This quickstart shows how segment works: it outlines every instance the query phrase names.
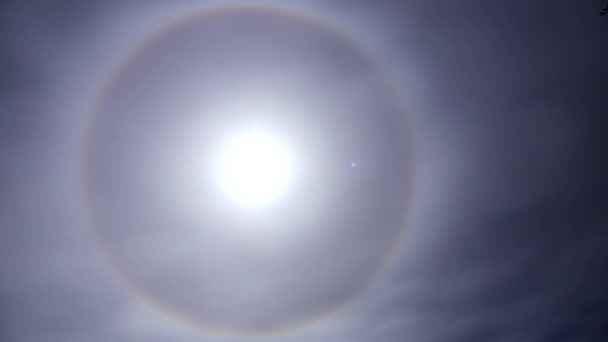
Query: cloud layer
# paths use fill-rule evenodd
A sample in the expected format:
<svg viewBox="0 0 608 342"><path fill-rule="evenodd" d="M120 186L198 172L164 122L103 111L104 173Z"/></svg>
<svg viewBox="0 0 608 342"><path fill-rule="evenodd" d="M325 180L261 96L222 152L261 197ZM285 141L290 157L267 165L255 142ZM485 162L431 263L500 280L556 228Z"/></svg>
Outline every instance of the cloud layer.
<svg viewBox="0 0 608 342"><path fill-rule="evenodd" d="M553 2L548 6L526 1L494 3L478 1L383 1L301 2L292 6L330 19L362 42L391 76L411 118L416 156L416 179L407 235L388 272L346 308L307 329L266 339L280 341L592 341L605 339L607 309L603 272L606 268L606 216L603 97L606 92L606 20L598 15L603 3ZM165 315L132 293L108 263L94 238L79 181L81 150L88 114L101 84L132 45L172 17L189 11L199 3L159 4L88 2L85 7L61 2L4 2L0 22L0 137L2 193L0 200L0 339L6 341L222 341L240 338L206 334Z"/></svg>

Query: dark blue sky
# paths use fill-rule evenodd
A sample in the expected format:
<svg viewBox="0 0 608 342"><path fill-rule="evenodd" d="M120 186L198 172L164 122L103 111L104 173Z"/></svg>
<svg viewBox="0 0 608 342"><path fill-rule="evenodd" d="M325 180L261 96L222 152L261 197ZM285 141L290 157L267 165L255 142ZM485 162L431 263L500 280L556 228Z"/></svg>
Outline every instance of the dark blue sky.
<svg viewBox="0 0 608 342"><path fill-rule="evenodd" d="M387 270L348 305L315 324L279 336L257 337L274 341L398 342L403 341L602 341L608 339L608 200L607 123L605 106L608 72L608 18L599 15L605 1L324 1L292 1L288 7L308 13L343 30L365 47L394 82L397 94L407 109L415 156L414 190L409 209L407 232ZM3 1L0 6L0 259L0 341L130 341L175 342L245 340L252 338L209 334L182 323L134 294L98 249L82 189L82 148L89 116L100 87L131 48L165 22L189 12L204 2L119 1ZM375 234L366 235L346 234L342 244L323 245L343 256L344 266L370 259ZM348 290L348 278L328 283ZM324 72L325 77L339 79L339 73ZM318 254L315 263L326 266ZM296 274L295 266L284 275ZM385 191L386 204L392 192Z"/></svg>

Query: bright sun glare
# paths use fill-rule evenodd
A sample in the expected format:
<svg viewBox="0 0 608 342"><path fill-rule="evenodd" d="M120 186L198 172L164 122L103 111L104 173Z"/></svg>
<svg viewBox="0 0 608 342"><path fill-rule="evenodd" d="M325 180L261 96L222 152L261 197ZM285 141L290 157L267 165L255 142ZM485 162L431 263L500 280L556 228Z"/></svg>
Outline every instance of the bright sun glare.
<svg viewBox="0 0 608 342"><path fill-rule="evenodd" d="M243 132L239 132L229 137L220 147L215 166L215 182L221 194L232 204L244 209L259 209L273 204L284 194L291 184L293 176L293 166L292 153L281 139L271 133L260 130L248 130Z"/></svg>

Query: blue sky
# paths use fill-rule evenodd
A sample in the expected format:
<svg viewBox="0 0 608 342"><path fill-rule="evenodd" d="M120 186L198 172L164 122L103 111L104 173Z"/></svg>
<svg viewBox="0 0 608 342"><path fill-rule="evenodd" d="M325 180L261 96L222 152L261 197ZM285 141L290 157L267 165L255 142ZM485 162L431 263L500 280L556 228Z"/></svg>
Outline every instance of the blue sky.
<svg viewBox="0 0 608 342"><path fill-rule="evenodd" d="M250 303L245 313L222 307L224 320L235 324L278 312L295 317L340 303L347 303L317 322L273 336L232 336L185 323L185 317L200 319L198 310L185 315L177 298L183 288L170 282L183 274L158 271L163 257L197 240L154 233L174 216L150 216L153 200L138 202L128 195L136 176L121 178L125 183L117 187L111 175L143 169L147 159L141 157L132 169L118 157L132 152L112 144L123 138L112 125L119 121L121 129L138 142L150 143L137 128L138 118L122 115L130 108L162 109L154 102L137 102L131 90L100 98L100 90L135 47L160 28L212 2L176 1L80 2L6 1L0 10L0 256L0 336L2 341L186 341L387 341L596 341L606 339L607 306L605 285L607 222L604 97L606 92L608 20L598 14L606 3L555 1L321 1L282 2L282 6L335 27L356 42L390 80L395 97L388 97L381 81L356 54L318 33L288 32L310 43L311 49L276 51L288 61L309 52L323 62L308 64L307 74L325 80L315 91L325 94L336 111L310 116L295 114L287 119L305 118L321 137L306 144L310 156L344 166L344 171L320 172L327 177L308 184L310 197L299 198L284 211L283 227L299 227L318 219L319 232L303 240L275 238L273 253L296 253L298 246L306 246L299 258L287 259L255 286L280 286L273 296L249 301L256 287L239 278L206 289L203 273L195 275L205 292L245 296L239 303ZM250 255L240 249L235 255L217 238L208 248L209 269L237 265L236 258ZM82 172L86 152L96 154L104 167L94 170L94 196L83 191ZM152 79L179 57L149 54L152 66L141 67ZM93 107L102 106L107 119L93 139L87 134ZM406 139L394 124L395 103L402 104L409 123ZM119 89L148 89L137 76L125 76L117 81ZM127 231L115 222L154 219L156 223ZM90 200L104 206L103 224L91 219ZM399 210L407 213L404 239L397 240ZM126 192L120 207L110 200L115 194L111 184ZM227 222L205 213L206 226ZM411 187L404 187L401 171L411 172ZM154 133L160 132L163 111L158 110ZM411 159L398 159L399 151L412 149ZM366 283L362 292L347 296L358 283ZM269 68L263 79L284 73ZM383 272L368 278L380 262ZM169 316L165 301L179 313ZM286 314L282 303L296 302ZM138 156L151 152L133 147ZM87 140L96 152L82 147ZM182 264L188 277L193 270ZM278 5L265 0L266 8ZM389 260L384 252L392 246ZM238 275L257 270L250 267ZM164 153L148 144L154 153Z"/></svg>

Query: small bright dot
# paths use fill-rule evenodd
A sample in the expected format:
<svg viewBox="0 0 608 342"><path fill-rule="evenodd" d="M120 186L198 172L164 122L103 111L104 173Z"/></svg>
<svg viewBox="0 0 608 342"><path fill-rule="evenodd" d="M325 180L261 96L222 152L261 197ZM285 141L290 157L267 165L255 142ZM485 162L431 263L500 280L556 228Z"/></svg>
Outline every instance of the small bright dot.
<svg viewBox="0 0 608 342"><path fill-rule="evenodd" d="M354 162L351 162L350 165L351 168L356 168L357 166L358 165Z"/></svg>
<svg viewBox="0 0 608 342"><path fill-rule="evenodd" d="M215 170L215 180L221 194L233 204L246 209L258 209L274 203L282 197L292 182L294 167L291 152L284 143L276 136L260 130L249 130L230 137L221 148L219 152Z"/></svg>

